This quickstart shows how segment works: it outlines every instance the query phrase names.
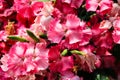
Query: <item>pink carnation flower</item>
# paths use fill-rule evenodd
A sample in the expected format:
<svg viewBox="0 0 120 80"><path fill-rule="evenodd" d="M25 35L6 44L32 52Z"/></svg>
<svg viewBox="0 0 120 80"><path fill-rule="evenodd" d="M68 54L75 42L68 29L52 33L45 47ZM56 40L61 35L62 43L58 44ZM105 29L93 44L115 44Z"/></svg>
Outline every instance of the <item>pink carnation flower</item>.
<svg viewBox="0 0 120 80"><path fill-rule="evenodd" d="M72 70L72 69L74 65L73 56L65 56L67 57L62 57L61 60L55 61L57 62L52 62L50 65L50 71L53 72L58 72L62 74L63 72L68 70Z"/></svg>
<svg viewBox="0 0 120 80"><path fill-rule="evenodd" d="M45 43L37 43L36 46L34 44L28 43L23 43L17 42L16 44L12 46L9 52L9 54L4 55L1 59L1 61L3 65L1 65L2 70L6 72L6 75L13 77L17 77L17 76L30 74L35 73L41 70L45 70L48 66L49 65L48 62L48 49L44 48L46 47Z"/></svg>
<svg viewBox="0 0 120 80"><path fill-rule="evenodd" d="M120 30L120 17L117 18L117 19L113 21L113 26L115 30Z"/></svg>
<svg viewBox="0 0 120 80"><path fill-rule="evenodd" d="M85 22L80 20L77 16L72 14L68 14L66 18L66 22L65 25L67 29L66 32L65 36L67 36L65 37L69 39L69 44L71 44L79 42L82 44L80 45L84 45L88 43L92 35L91 30L92 29L86 29L86 25L85 27L86 23Z"/></svg>
<svg viewBox="0 0 120 80"><path fill-rule="evenodd" d="M24 7L18 10L17 17L18 22L24 25L26 26L24 27L30 27L30 26L34 21L34 14L31 7L29 6L24 6Z"/></svg>
<svg viewBox="0 0 120 80"><path fill-rule="evenodd" d="M29 2L30 4L30 0L14 0L13 9L18 12L19 10L25 7L30 5Z"/></svg>
<svg viewBox="0 0 120 80"><path fill-rule="evenodd" d="M60 57L60 47L58 46L54 46L49 49L48 57L49 55L49 60L52 61L57 61Z"/></svg>
<svg viewBox="0 0 120 80"><path fill-rule="evenodd" d="M41 9L42 9L44 5L43 2L34 2L33 0L31 7L32 5L32 8L34 15L39 15L41 11Z"/></svg>
<svg viewBox="0 0 120 80"><path fill-rule="evenodd" d="M117 17L118 15L119 17L120 11L120 5L116 3L113 3L113 6L111 12L109 13L110 17L110 20L115 20L113 19Z"/></svg>
<svg viewBox="0 0 120 80"><path fill-rule="evenodd" d="M56 8L58 8L63 14L76 14L77 12L76 11L75 8L74 8L70 6L70 2L71 2L71 0L56 0L56 4L55 5ZM78 0L76 0L77 2ZM79 4L77 3L77 4ZM74 4L74 3L73 3ZM75 6L75 5L74 6Z"/></svg>
<svg viewBox="0 0 120 80"><path fill-rule="evenodd" d="M106 14L108 12L112 9L112 1L110 0L86 0L86 7L87 11L97 11L97 9L99 13L100 12L102 14ZM97 8L99 7L100 8L99 11Z"/></svg>
<svg viewBox="0 0 120 80"><path fill-rule="evenodd" d="M120 44L120 31L118 30L114 30L112 34L113 39L115 43Z"/></svg>
<svg viewBox="0 0 120 80"><path fill-rule="evenodd" d="M7 36L8 36L4 30L1 30L0 33L0 41L4 40L5 42L7 40Z"/></svg>
<svg viewBox="0 0 120 80"><path fill-rule="evenodd" d="M5 76L5 72L0 68L0 80L14 80L12 78Z"/></svg>
<svg viewBox="0 0 120 80"><path fill-rule="evenodd" d="M79 76L75 75L73 72L69 71L64 71L61 75L61 79L59 80L81 80Z"/></svg>
<svg viewBox="0 0 120 80"><path fill-rule="evenodd" d="M68 14L66 17L66 21L65 25L67 28L68 29L77 29L80 25L80 20L77 16L72 14Z"/></svg>
<svg viewBox="0 0 120 80"><path fill-rule="evenodd" d="M63 26L62 25L61 23L60 25L60 21L56 19L55 19L51 21L49 27L48 32L47 30L48 39L54 43L59 43L62 39L64 35L65 31L64 33L65 30Z"/></svg>
<svg viewBox="0 0 120 80"><path fill-rule="evenodd" d="M114 43L113 42L112 33L111 32L107 32L105 33L103 34L105 35L101 34L100 36L93 37L93 41L96 46L99 47L97 46L101 47L104 47L108 49L111 49L112 48ZM109 44L108 45L108 43L109 43Z"/></svg>
<svg viewBox="0 0 120 80"><path fill-rule="evenodd" d="M37 16L34 21L34 25L33 23L31 27L35 29L36 28L37 30L37 28L40 29L38 28L42 29L40 31L47 31L49 27L50 22L53 18L50 16L46 16L42 15L44 16ZM40 30L36 31L38 32Z"/></svg>
<svg viewBox="0 0 120 80"><path fill-rule="evenodd" d="M120 18L116 19L113 23L114 30L112 34L112 36L114 40L114 42L120 44Z"/></svg>
<svg viewBox="0 0 120 80"><path fill-rule="evenodd" d="M70 6L75 8L79 8L84 0L62 0L62 2L69 4L70 4Z"/></svg>
<svg viewBox="0 0 120 80"><path fill-rule="evenodd" d="M83 50L83 53L85 53L85 55L78 55L74 54L75 58L75 62L80 69L84 71L90 72L94 72L92 71L97 68L95 66L97 65L95 65L97 60L97 58L92 52L91 54L88 50L88 53L86 53L85 52L87 52L87 48L86 51L84 52Z"/></svg>

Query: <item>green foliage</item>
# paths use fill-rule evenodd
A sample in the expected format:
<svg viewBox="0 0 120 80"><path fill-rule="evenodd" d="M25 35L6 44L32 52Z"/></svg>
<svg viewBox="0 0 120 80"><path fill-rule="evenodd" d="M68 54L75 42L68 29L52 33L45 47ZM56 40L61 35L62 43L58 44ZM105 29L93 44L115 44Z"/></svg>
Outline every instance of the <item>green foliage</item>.
<svg viewBox="0 0 120 80"><path fill-rule="evenodd" d="M29 36L36 42L39 42L39 38L36 37L34 33L29 30L26 31Z"/></svg>
<svg viewBox="0 0 120 80"><path fill-rule="evenodd" d="M68 53L68 49L64 49L62 53L60 54L63 56L64 56Z"/></svg>
<svg viewBox="0 0 120 80"><path fill-rule="evenodd" d="M81 51L75 50L73 50L69 51L73 54L83 55L87 54Z"/></svg>
<svg viewBox="0 0 120 80"><path fill-rule="evenodd" d="M83 20L85 21L89 21L91 17L91 16L95 14L96 13L91 11L87 12L87 10L85 8L84 4L83 6L81 6L78 10L78 17Z"/></svg>
<svg viewBox="0 0 120 80"><path fill-rule="evenodd" d="M7 37L9 38L9 39L22 42L30 42L24 38L17 36L11 35Z"/></svg>
<svg viewBox="0 0 120 80"><path fill-rule="evenodd" d="M97 74L96 79L94 80L110 80L108 76L104 76L104 75Z"/></svg>
<svg viewBox="0 0 120 80"><path fill-rule="evenodd" d="M42 34L38 37L45 39L49 39L48 38L46 34Z"/></svg>

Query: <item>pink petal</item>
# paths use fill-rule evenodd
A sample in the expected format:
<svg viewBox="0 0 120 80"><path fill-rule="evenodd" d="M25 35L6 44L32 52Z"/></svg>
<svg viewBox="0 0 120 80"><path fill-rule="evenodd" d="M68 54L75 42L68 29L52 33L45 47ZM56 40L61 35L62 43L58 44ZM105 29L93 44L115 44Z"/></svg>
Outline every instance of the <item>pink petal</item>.
<svg viewBox="0 0 120 80"><path fill-rule="evenodd" d="M12 46L9 52L9 54L11 54L12 56L13 53L20 57L24 56L25 52L25 51L27 48L27 44L25 43L17 42L16 44Z"/></svg>
<svg viewBox="0 0 120 80"><path fill-rule="evenodd" d="M84 45L88 43L92 35L91 30L89 29L85 29L87 30L69 30L66 32L66 36L69 40L69 44L71 44L75 43L80 42L81 45Z"/></svg>
<svg viewBox="0 0 120 80"><path fill-rule="evenodd" d="M112 27L112 23L111 22L107 20L103 20L100 24L99 29L102 29L107 30L111 28Z"/></svg>
<svg viewBox="0 0 120 80"><path fill-rule="evenodd" d="M69 4L70 4L72 0L63 0L61 1Z"/></svg>
<svg viewBox="0 0 120 80"><path fill-rule="evenodd" d="M120 31L118 30L114 30L112 34L113 39L115 43L120 44Z"/></svg>
<svg viewBox="0 0 120 80"><path fill-rule="evenodd" d="M47 35L48 33L48 39L54 43L59 43L62 39L64 35L64 30L63 26L59 23L59 20L58 20L54 19L56 20L51 21L48 31Z"/></svg>
<svg viewBox="0 0 120 80"><path fill-rule="evenodd" d="M62 71L60 72L65 71L69 69L72 69L74 64L73 59L73 57L71 56L67 56L69 57L62 57L61 64L62 62Z"/></svg>
<svg viewBox="0 0 120 80"><path fill-rule="evenodd" d="M33 1L32 5L32 9L34 13L34 15L40 15L41 9L42 9L44 5L43 2L35 2Z"/></svg>
<svg viewBox="0 0 120 80"><path fill-rule="evenodd" d="M37 43L35 49L35 54L39 56L43 56L47 58L48 56L49 49L46 48L46 43Z"/></svg>
<svg viewBox="0 0 120 80"><path fill-rule="evenodd" d="M66 23L66 27L69 29L75 29L79 27L80 25L80 20L77 16L72 14L68 14L66 18L67 19Z"/></svg>
<svg viewBox="0 0 120 80"><path fill-rule="evenodd" d="M99 5L100 7L100 13L105 14L109 12L112 8L112 1L110 0L102 0Z"/></svg>
<svg viewBox="0 0 120 80"><path fill-rule="evenodd" d="M78 8L80 7L84 0L72 0L71 7Z"/></svg>
<svg viewBox="0 0 120 80"><path fill-rule="evenodd" d="M34 70L35 66L29 63L25 66L27 66L26 72L30 72L30 71Z"/></svg>
<svg viewBox="0 0 120 80"><path fill-rule="evenodd" d="M27 49L25 53L25 56L30 56L34 54L34 44L31 43L27 45Z"/></svg>
<svg viewBox="0 0 120 80"><path fill-rule="evenodd" d="M60 53L59 48L61 47L55 46L50 48L48 56L49 56L49 60L53 60L52 61L56 60L60 57Z"/></svg>
<svg viewBox="0 0 120 80"><path fill-rule="evenodd" d="M45 70L48 66L49 65L48 60L48 54L49 50L47 49L46 48L46 44L42 43L38 43L36 46L35 51L35 55L37 56L34 61L35 61L36 65L38 66L37 69L38 70Z"/></svg>
<svg viewBox="0 0 120 80"><path fill-rule="evenodd" d="M61 80L80 80L79 76L75 75L74 74L74 73L70 71L67 71L63 72L61 76Z"/></svg>
<svg viewBox="0 0 120 80"><path fill-rule="evenodd" d="M70 38L69 39L69 44L77 43L77 42L81 41L81 40L83 36L81 35L83 34L79 32L78 34L78 31L74 30L69 30L68 32L67 30L66 37Z"/></svg>
<svg viewBox="0 0 120 80"><path fill-rule="evenodd" d="M120 18L116 19L114 22L113 20L113 25L114 29L120 30Z"/></svg>
<svg viewBox="0 0 120 80"><path fill-rule="evenodd" d="M86 0L86 7L87 11L96 11L98 6L98 0Z"/></svg>

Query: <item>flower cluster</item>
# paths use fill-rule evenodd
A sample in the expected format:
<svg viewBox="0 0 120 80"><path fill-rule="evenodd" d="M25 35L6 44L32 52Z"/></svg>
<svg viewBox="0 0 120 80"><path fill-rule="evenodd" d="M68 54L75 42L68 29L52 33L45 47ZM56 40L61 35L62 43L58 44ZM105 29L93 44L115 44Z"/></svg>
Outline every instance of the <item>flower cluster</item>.
<svg viewBox="0 0 120 80"><path fill-rule="evenodd" d="M120 65L120 0L1 0L0 3L0 80L119 80L120 78L120 69L119 71Z"/></svg>

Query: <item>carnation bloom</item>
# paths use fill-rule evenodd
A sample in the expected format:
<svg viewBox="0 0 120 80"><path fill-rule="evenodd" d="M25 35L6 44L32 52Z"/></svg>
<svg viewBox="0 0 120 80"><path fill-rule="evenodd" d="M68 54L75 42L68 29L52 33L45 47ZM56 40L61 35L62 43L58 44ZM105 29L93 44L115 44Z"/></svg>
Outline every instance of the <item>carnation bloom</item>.
<svg viewBox="0 0 120 80"><path fill-rule="evenodd" d="M69 39L69 44L71 44L75 43L80 42L81 45L85 45L85 44L89 43L89 41L92 35L91 31L92 30L88 28L88 30L85 25L86 23L83 21L82 21L76 16L72 14L68 14L66 18L66 22L65 25L67 29L66 32L65 37Z"/></svg>
<svg viewBox="0 0 120 80"><path fill-rule="evenodd" d="M52 2L47 2L45 3L44 4L44 5L41 11L41 14L45 16L50 16L51 15L54 8L52 4Z"/></svg>
<svg viewBox="0 0 120 80"><path fill-rule="evenodd" d="M34 21L34 25L33 23L31 27L36 28L34 27L38 28L41 28L40 32L41 31L47 31L49 27L50 23L53 18L51 16L47 16L41 15L43 16L37 16ZM38 31L39 31L39 30L38 29Z"/></svg>
<svg viewBox="0 0 120 80"><path fill-rule="evenodd" d="M12 78L5 76L5 72L0 68L0 79L3 80L14 80Z"/></svg>
<svg viewBox="0 0 120 80"><path fill-rule="evenodd" d="M49 49L48 57L49 55L49 60L52 61L57 61L60 57L60 48L62 48L58 46L54 46Z"/></svg>
<svg viewBox="0 0 120 80"><path fill-rule="evenodd" d="M111 49L113 46L113 42L112 33L110 32L106 32L106 33L99 35L101 36L93 37L93 41L96 46L99 47L104 47L108 49ZM108 45L108 43L109 43L109 44Z"/></svg>
<svg viewBox="0 0 120 80"><path fill-rule="evenodd" d="M111 49L113 45L113 40L111 32L112 33L110 30L112 26L112 23L108 20L103 20L99 25L99 23L95 25L92 27L92 31L93 35L92 40L94 43L96 47L104 47L108 49ZM109 43L109 44L108 45L108 43Z"/></svg>
<svg viewBox="0 0 120 80"><path fill-rule="evenodd" d="M52 14L53 17L57 18L61 18L62 17L62 13L56 8L54 8Z"/></svg>
<svg viewBox="0 0 120 80"><path fill-rule="evenodd" d="M86 7L87 11L97 11L98 9L97 10L98 6L100 8L98 12L102 13L100 14L105 14L111 10L112 8L112 1L110 0L86 0Z"/></svg>
<svg viewBox="0 0 120 80"><path fill-rule="evenodd" d="M70 6L70 2L71 2L71 0L56 0L56 3L55 6L57 8L64 14L76 14L77 13L75 9L76 9ZM78 0L75 0L78 1ZM73 4L75 4L73 3ZM68 3L69 3L69 4ZM78 4L78 3L77 3ZM75 5L74 6L75 6Z"/></svg>
<svg viewBox="0 0 120 80"><path fill-rule="evenodd" d="M112 27L112 23L108 20L103 20L100 24L99 29L102 30L106 31L107 30L111 28Z"/></svg>
<svg viewBox="0 0 120 80"><path fill-rule="evenodd" d="M64 71L61 75L61 79L59 80L80 80L79 76L75 75L73 72L69 71Z"/></svg>
<svg viewBox="0 0 120 80"><path fill-rule="evenodd" d="M17 42L16 44L12 46L9 52L9 54L5 54L1 59L2 64L1 67L3 71L5 71L7 76L13 77L17 77L21 75L26 75L30 74L35 73L41 70L45 70L48 66L49 65L48 62L48 49L44 48L46 47L45 43L37 43L36 45L29 43L25 43Z"/></svg>
<svg viewBox="0 0 120 80"><path fill-rule="evenodd" d="M91 46L86 46L82 47L78 50L81 51L83 55L74 54L74 51L73 54L75 57L75 62L74 62L81 70L91 72L96 68L95 65L97 61L98 60L96 55L94 54L93 54L92 50L93 52L93 47Z"/></svg>
<svg viewBox="0 0 120 80"><path fill-rule="evenodd" d="M14 0L14 2L13 6L14 10L18 11L20 9L24 7L29 5L30 1L31 0Z"/></svg>
<svg viewBox="0 0 120 80"><path fill-rule="evenodd" d="M43 2L34 2L33 0L32 6L31 4L34 15L36 15L36 16L40 14L41 10L42 9L44 5Z"/></svg>
<svg viewBox="0 0 120 80"><path fill-rule="evenodd" d="M12 4L13 4L13 0L8 1L6 0L1 0L0 3L0 13L4 13L7 9L11 8ZM8 3L9 3L9 4L8 5Z"/></svg>
<svg viewBox="0 0 120 80"><path fill-rule="evenodd" d="M118 30L114 30L112 34L113 39L115 43L120 44L120 31Z"/></svg>
<svg viewBox="0 0 120 80"><path fill-rule="evenodd" d="M112 76L106 73L101 74L101 69L107 68L114 70L119 74L119 66L116 65L119 59L119 55L120 37L120 0L0 0L0 80L80 80L94 78L94 79L106 77L107 78ZM115 56L113 58L112 54ZM100 68L100 73L99 71Z"/></svg>
<svg viewBox="0 0 120 80"><path fill-rule="evenodd" d="M110 19L113 18L113 19L118 16L119 16L120 12L120 5L116 3L113 3L113 6L111 12L108 14L110 15Z"/></svg>
<svg viewBox="0 0 120 80"><path fill-rule="evenodd" d="M20 21L18 22L24 25L26 26L24 27L30 27L30 26L34 21L34 14L31 7L30 6L26 6L18 10L17 16L17 20Z"/></svg>
<svg viewBox="0 0 120 80"><path fill-rule="evenodd" d="M62 2L69 4L70 4L70 6L75 8L79 8L84 0L62 0Z"/></svg>
<svg viewBox="0 0 120 80"><path fill-rule="evenodd" d="M95 69L95 64L97 59L95 55L93 54L88 54L90 53L86 54L85 56L78 55L74 55L76 58L75 63L77 63L78 67L82 70L84 71L91 72Z"/></svg>
<svg viewBox="0 0 120 80"><path fill-rule="evenodd" d="M89 29L85 29L87 30L69 30L66 32L66 36L69 40L69 44L71 44L79 42L80 45L84 45L88 44L90 39L92 35L91 30Z"/></svg>
<svg viewBox="0 0 120 80"><path fill-rule="evenodd" d="M66 21L65 25L67 28L68 29L78 29L78 28L80 25L80 20L77 16L72 14L68 14L66 17Z"/></svg>
<svg viewBox="0 0 120 80"><path fill-rule="evenodd" d="M63 26L62 25L61 23L60 25L60 20L56 19L55 19L51 21L49 27L48 31L47 32L48 39L54 43L59 43L62 39L64 36L65 30Z"/></svg>
<svg viewBox="0 0 120 80"><path fill-rule="evenodd" d="M4 2L4 0L1 0L0 5L0 13L4 11L5 7Z"/></svg>
<svg viewBox="0 0 120 80"><path fill-rule="evenodd" d="M4 40L5 42L7 40L7 36L8 36L3 29L2 31L1 29L0 34L0 41Z"/></svg>
<svg viewBox="0 0 120 80"><path fill-rule="evenodd" d="M10 45L9 41L5 42L0 41L0 57L1 55L1 54L5 53L3 54L8 53L10 46L7 45Z"/></svg>
<svg viewBox="0 0 120 80"><path fill-rule="evenodd" d="M35 75L27 75L25 76L21 76L14 79L16 80L35 80L35 78L36 80Z"/></svg>
<svg viewBox="0 0 120 80"><path fill-rule="evenodd" d="M61 60L57 60L56 62L52 62L50 65L50 71L53 72L58 72L62 74L63 72L68 70L72 70L72 69L74 65L73 56L65 56L67 57L62 57Z"/></svg>
<svg viewBox="0 0 120 80"><path fill-rule="evenodd" d="M120 30L120 17L117 18L117 19L113 21L113 26L115 30Z"/></svg>
<svg viewBox="0 0 120 80"><path fill-rule="evenodd" d="M73 44L69 44L69 39L68 38L64 40L62 40L60 44L62 49L66 49L64 48L71 49L78 49L80 45L79 46L79 42Z"/></svg>
<svg viewBox="0 0 120 80"><path fill-rule="evenodd" d="M112 35L114 42L120 44L120 39L119 34L120 36L120 18L116 19L113 23L114 30L112 34Z"/></svg>
<svg viewBox="0 0 120 80"><path fill-rule="evenodd" d="M93 36L98 36L104 34L112 27L112 23L108 20L104 20L99 23L97 23L92 26L92 30Z"/></svg>

